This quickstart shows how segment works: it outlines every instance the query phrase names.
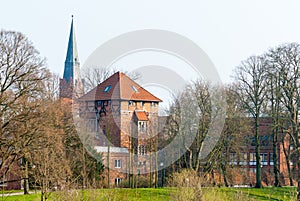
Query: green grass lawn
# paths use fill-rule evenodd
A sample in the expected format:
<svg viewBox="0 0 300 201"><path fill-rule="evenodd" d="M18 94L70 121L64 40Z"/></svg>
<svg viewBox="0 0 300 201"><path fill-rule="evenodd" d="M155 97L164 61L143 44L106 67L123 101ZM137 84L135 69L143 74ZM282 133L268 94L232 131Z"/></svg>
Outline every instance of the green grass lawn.
<svg viewBox="0 0 300 201"><path fill-rule="evenodd" d="M104 189L90 190L67 192L59 192L51 193L49 200L51 201L62 200L69 200L73 201L82 200L93 201L91 200L99 201L103 200L108 201L160 201L176 200L176 193L183 193L179 190L174 188L160 188L156 189L150 188L145 189L141 188L139 189ZM217 200L226 201L237 201L241 200L246 201L267 200L278 201L291 201L296 200L296 188L292 187L274 188L270 187L266 187L262 189L248 188L203 188L203 200L208 201L219 201ZM4 197L0 196L0 201L36 201L40 200L40 194L33 194L31 195L23 195Z"/></svg>

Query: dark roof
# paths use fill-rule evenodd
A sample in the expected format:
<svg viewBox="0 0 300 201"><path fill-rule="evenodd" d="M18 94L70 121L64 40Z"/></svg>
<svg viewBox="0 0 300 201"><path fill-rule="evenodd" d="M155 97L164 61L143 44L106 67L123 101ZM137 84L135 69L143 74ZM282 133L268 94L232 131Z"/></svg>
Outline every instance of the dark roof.
<svg viewBox="0 0 300 201"><path fill-rule="evenodd" d="M161 102L162 100L158 98L139 85L122 72L116 72L111 76L96 87L81 97L80 96L79 101L83 101L106 100L125 100L142 101L146 101Z"/></svg>

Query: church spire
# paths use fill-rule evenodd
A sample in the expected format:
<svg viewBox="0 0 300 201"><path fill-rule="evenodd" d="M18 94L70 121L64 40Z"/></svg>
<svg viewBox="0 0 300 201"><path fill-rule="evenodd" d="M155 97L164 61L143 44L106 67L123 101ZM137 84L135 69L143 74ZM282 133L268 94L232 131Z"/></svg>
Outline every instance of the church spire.
<svg viewBox="0 0 300 201"><path fill-rule="evenodd" d="M73 81L76 75L76 70L78 69L74 68L78 66L79 69L79 61L77 47L75 34L73 22L73 16L72 14L72 19L70 33L68 44L67 53L65 63L64 73L63 77L68 83L72 77Z"/></svg>
<svg viewBox="0 0 300 201"><path fill-rule="evenodd" d="M77 48L77 46L74 28L74 25L73 14L72 17L70 32L67 50L66 58L64 68L63 78L60 85L61 85L61 89L60 94L61 97L66 97L71 98L75 96L77 98L83 94L83 88L80 75L80 66Z"/></svg>

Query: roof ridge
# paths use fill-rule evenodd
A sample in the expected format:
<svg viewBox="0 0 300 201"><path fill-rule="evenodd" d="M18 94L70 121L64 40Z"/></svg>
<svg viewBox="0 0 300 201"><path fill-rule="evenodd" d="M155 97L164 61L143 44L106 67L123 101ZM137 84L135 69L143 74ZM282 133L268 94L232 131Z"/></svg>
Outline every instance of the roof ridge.
<svg viewBox="0 0 300 201"><path fill-rule="evenodd" d="M95 88L90 91L83 96L82 95L81 100L101 100L116 99L123 100L144 101L161 102L162 100L158 98L151 93L143 87L133 80L127 75L121 71L117 71L119 72L116 72L96 87L96 91ZM114 87L113 90L109 90L109 88L106 92L105 89L107 85L111 85ZM133 86L134 87L138 88L138 93L134 90ZM93 92L95 92L95 94L93 97Z"/></svg>

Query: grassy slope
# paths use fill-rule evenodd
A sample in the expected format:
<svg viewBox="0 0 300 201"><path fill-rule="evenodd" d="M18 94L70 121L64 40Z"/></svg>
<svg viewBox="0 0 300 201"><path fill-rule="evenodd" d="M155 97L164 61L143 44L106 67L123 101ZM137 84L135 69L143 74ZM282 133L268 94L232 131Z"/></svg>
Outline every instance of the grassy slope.
<svg viewBox="0 0 300 201"><path fill-rule="evenodd" d="M96 200L98 201L105 200L134 201L161 201L174 200L174 196L176 196L176 192L181 193L174 189L169 189L163 188L165 189L110 189L94 190L74 192L66 194L62 193L51 194L50 200L70 200L74 201L79 200ZM289 187L279 188L271 188L268 187L263 189L245 188L209 188L203 189L204 195L203 197L205 201L211 201L209 200L218 201L218 200L225 201L236 201L240 200L249 201L264 200L291 201L295 200L296 192L296 188ZM40 195L20 195L18 196L4 197L3 200L8 201L36 201L40 200ZM0 201L2 201L2 197L0 197Z"/></svg>

